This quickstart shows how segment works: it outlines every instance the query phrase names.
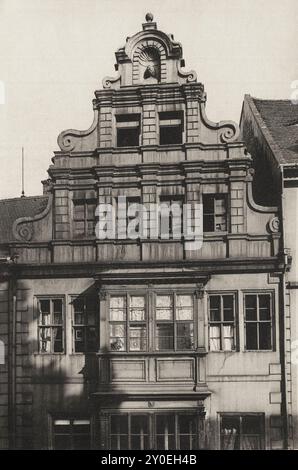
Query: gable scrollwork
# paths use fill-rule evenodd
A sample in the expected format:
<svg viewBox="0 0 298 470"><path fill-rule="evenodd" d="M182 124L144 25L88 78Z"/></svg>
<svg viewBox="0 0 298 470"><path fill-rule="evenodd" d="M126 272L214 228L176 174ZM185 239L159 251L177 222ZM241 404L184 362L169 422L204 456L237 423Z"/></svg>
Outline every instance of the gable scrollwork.
<svg viewBox="0 0 298 470"><path fill-rule="evenodd" d="M52 207L53 196L51 194L48 199L47 207L40 213L32 217L23 217L15 220L12 229L13 235L16 240L24 242L30 242L34 237L34 223L46 217L49 213Z"/></svg>

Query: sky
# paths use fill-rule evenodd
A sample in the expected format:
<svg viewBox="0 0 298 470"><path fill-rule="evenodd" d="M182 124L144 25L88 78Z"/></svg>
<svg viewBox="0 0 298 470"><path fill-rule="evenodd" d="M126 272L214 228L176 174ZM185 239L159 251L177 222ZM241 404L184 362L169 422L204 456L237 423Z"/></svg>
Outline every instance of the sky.
<svg viewBox="0 0 298 470"><path fill-rule="evenodd" d="M102 79L106 76L114 75L115 51L124 44L127 36L131 36L141 29L147 12L152 12L158 28L167 33L173 33L175 40L181 42L186 65L185 70L195 69L199 80L204 84L207 95L207 117L214 122L225 119L239 121L244 94L270 99L290 99L292 91L291 84L298 79L298 0L75 0L0 0L0 199L21 196L21 147L25 148L25 195L42 195L41 180L46 179L53 152L58 150L57 137L60 132L69 128L83 130L88 128L93 121L92 101L94 90L102 87Z"/></svg>

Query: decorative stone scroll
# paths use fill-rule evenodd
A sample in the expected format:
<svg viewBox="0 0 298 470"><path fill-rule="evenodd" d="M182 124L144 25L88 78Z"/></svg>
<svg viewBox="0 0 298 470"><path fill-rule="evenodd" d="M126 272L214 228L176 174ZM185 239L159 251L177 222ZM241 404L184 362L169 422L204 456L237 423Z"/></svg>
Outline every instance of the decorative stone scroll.
<svg viewBox="0 0 298 470"><path fill-rule="evenodd" d="M54 196L50 195L48 201L47 207L39 214L33 217L23 217L16 220L15 221L12 228L13 235L16 240L25 242L29 242L33 239L34 235L34 223L46 217L50 211L52 204L53 197Z"/></svg>
<svg viewBox="0 0 298 470"><path fill-rule="evenodd" d="M64 131L59 134L57 141L59 146L62 151L66 151L81 150L82 139L87 138L94 132L98 124L98 110L94 110L94 117L93 122L90 128L82 131L73 129L69 129Z"/></svg>

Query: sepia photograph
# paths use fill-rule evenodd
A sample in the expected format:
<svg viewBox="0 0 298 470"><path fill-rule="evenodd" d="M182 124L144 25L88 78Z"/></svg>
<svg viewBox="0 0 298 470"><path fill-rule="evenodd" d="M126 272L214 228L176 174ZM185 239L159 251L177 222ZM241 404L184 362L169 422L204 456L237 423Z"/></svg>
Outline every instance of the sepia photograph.
<svg viewBox="0 0 298 470"><path fill-rule="evenodd" d="M0 0L0 450L64 451L93 450L100 464L121 464L131 468L141 464L198 464L203 451L276 451L298 451L298 2L292 0Z"/></svg>

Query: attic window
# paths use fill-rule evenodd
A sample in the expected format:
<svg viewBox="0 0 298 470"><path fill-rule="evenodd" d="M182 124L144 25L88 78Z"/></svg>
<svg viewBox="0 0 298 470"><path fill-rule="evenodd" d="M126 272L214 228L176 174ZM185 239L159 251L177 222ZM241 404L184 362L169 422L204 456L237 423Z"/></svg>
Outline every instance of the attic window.
<svg viewBox="0 0 298 470"><path fill-rule="evenodd" d="M160 145L182 144L183 120L183 112L160 112L159 115L159 121Z"/></svg>
<svg viewBox="0 0 298 470"><path fill-rule="evenodd" d="M140 118L139 114L128 114L124 115L116 115L117 139L117 147L139 146L140 126Z"/></svg>

